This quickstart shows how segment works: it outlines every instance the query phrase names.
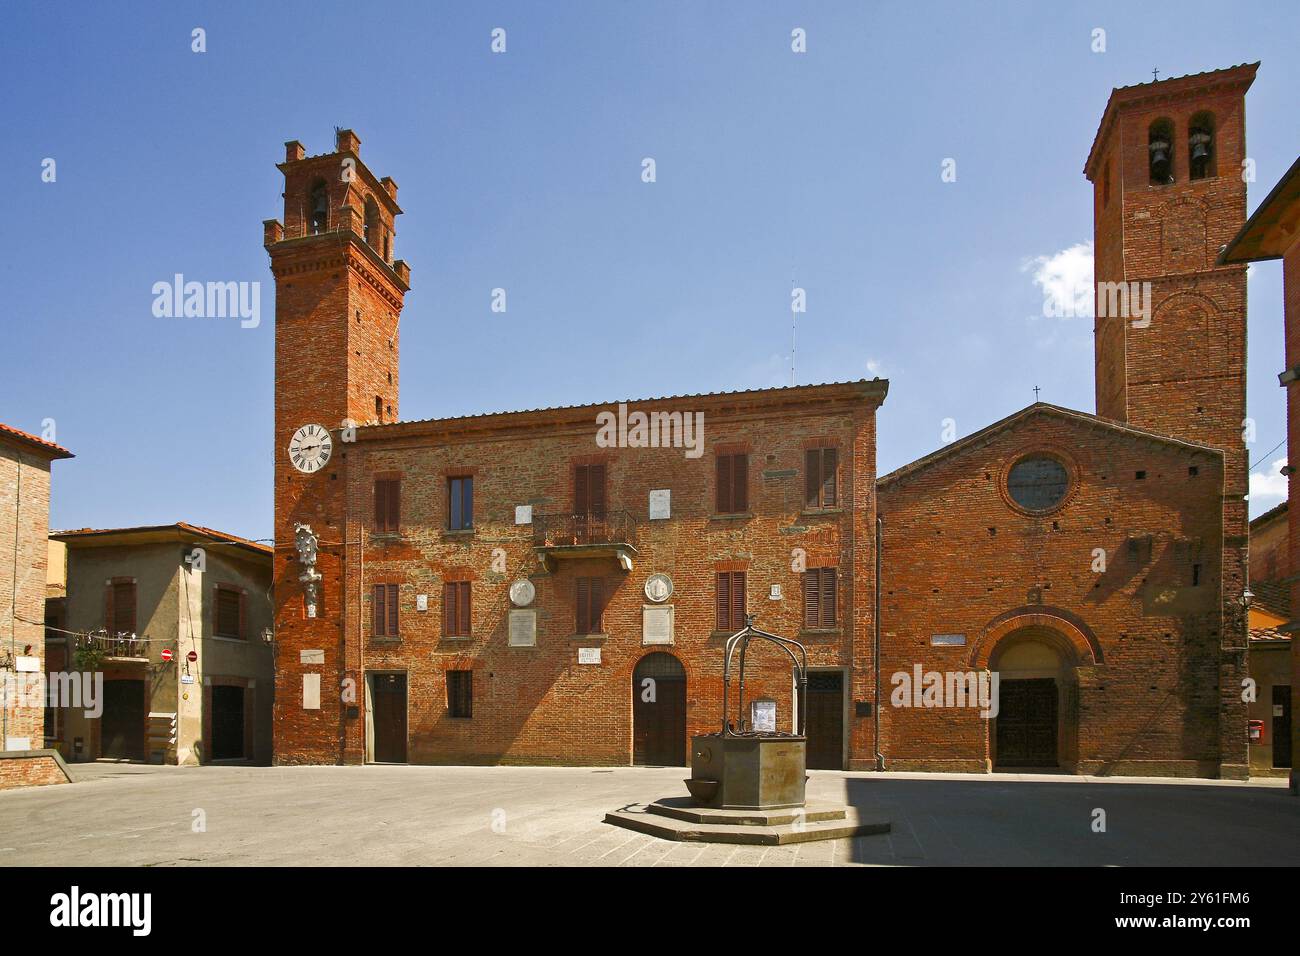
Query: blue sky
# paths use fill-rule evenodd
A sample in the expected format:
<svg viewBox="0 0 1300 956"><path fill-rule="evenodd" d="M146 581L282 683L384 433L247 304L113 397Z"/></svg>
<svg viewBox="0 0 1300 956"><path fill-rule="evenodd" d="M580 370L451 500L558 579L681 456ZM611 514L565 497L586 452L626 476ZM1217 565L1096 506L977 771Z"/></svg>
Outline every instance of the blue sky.
<svg viewBox="0 0 1300 956"><path fill-rule="evenodd" d="M798 319L797 382L888 376L892 391L878 418L881 473L938 448L945 417L965 435L1034 400L1094 410L1091 318L1044 319L1035 263L1091 239L1091 189L1080 172L1111 87L1262 59L1247 105L1248 153L1258 163L1251 210L1300 152L1294 108L1300 11L1294 4L1149 3L1009 4L841 3L214 3L52 4L8 2L0 59L8 131L0 162L9 194L0 245L6 316L0 367L0 420L37 433L48 418L77 459L55 464L53 527L112 526L187 520L258 538L271 533L273 292L260 222L280 215L282 142L299 138L313 154L330 150L335 125L356 130L367 165L400 183L396 252L413 267L401 338L401 417L412 418L788 384L792 283L807 290L808 311ZM1249 414L1257 421L1255 514L1279 500L1265 494L1283 435L1281 265L1262 263L1250 278ZM262 281L262 325L246 330L236 320L155 318L151 287L179 272L196 281ZM507 53L489 51L492 28L506 29ZM808 53L790 52L793 28L806 29ZM507 313L489 310L494 287L507 289ZM642 158L655 158L657 182L641 182ZM206 30L207 53L191 52L193 28ZM957 160L957 182L941 182L941 162ZM43 159L56 159L57 181L41 182ZM1096 27L1106 30L1106 52L1091 51Z"/></svg>

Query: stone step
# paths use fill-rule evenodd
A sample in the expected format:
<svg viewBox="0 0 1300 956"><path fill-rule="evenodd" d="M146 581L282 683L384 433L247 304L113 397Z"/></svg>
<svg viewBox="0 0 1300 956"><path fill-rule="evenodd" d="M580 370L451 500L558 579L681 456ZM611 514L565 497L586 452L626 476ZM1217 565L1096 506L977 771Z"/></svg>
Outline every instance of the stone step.
<svg viewBox="0 0 1300 956"><path fill-rule="evenodd" d="M718 809L699 807L688 797L673 797L658 800L648 805L647 810L651 813L699 824L724 824L754 826L777 826L791 824L801 820L805 823L845 819L847 808L842 806L813 805L802 809L790 808L768 810L754 809Z"/></svg>
<svg viewBox="0 0 1300 956"><path fill-rule="evenodd" d="M886 833L892 828L888 821L861 818L856 808L845 808L842 818L773 825L761 825L726 823L701 823L652 812L648 806L631 806L606 814L604 822L660 838L675 841L768 846L838 839Z"/></svg>

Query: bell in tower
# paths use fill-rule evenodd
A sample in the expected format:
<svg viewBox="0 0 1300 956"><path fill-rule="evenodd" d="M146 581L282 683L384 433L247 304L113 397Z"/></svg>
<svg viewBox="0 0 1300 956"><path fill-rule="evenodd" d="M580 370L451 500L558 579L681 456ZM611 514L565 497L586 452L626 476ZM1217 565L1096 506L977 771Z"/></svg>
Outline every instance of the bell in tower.
<svg viewBox="0 0 1300 956"><path fill-rule="evenodd" d="M1150 127L1148 148L1149 154L1149 176L1151 185L1167 185L1174 181L1170 151L1172 136L1171 126L1167 120L1158 120Z"/></svg>

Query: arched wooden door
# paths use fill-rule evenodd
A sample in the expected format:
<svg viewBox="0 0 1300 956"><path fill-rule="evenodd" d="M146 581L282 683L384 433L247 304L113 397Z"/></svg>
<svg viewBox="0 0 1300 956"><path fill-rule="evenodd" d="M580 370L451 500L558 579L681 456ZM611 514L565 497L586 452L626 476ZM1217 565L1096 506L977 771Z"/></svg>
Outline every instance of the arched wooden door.
<svg viewBox="0 0 1300 956"><path fill-rule="evenodd" d="M639 660L632 679L633 707L633 763L637 765L685 766L687 749L686 734L686 676L680 661L670 653L654 652Z"/></svg>

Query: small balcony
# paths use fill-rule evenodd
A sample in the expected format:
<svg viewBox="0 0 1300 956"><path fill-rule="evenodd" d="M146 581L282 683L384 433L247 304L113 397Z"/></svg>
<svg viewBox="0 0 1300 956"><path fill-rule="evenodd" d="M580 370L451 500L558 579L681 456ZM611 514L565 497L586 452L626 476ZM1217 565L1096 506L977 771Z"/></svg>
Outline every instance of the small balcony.
<svg viewBox="0 0 1300 956"><path fill-rule="evenodd" d="M634 557L638 554L635 544L635 524L627 511L606 511L598 514L591 513L575 514L566 513L533 515L533 536L534 546L547 571L554 571L556 561L564 559L580 559L600 557L613 557L623 571L632 571Z"/></svg>

